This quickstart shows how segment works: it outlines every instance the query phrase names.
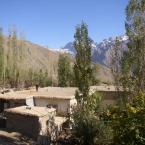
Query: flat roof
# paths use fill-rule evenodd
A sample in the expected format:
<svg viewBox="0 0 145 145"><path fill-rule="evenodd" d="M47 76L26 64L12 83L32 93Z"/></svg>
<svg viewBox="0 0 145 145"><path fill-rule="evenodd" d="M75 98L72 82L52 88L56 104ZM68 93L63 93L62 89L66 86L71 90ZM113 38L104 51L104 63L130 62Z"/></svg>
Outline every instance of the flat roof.
<svg viewBox="0 0 145 145"><path fill-rule="evenodd" d="M35 98L43 98L58 99L71 99L75 98L75 92L77 88L73 87L68 87L64 88L60 87L47 87L45 88L39 88L39 90L37 91L34 89L21 91L18 93L22 94L26 94L34 97Z"/></svg>
<svg viewBox="0 0 145 145"><path fill-rule="evenodd" d="M17 114L24 115L32 116L41 117L48 115L56 111L57 110L53 108L41 107L35 107L37 106L31 107L25 106L21 106L19 107L7 109L5 109L5 112Z"/></svg>
<svg viewBox="0 0 145 145"><path fill-rule="evenodd" d="M104 92L102 91L107 92L116 92L117 91L116 86L112 85L101 85L99 86L91 86L90 90L91 92L95 91L99 91ZM119 91L123 91L122 87L120 86L118 86L119 90Z"/></svg>
<svg viewBox="0 0 145 145"><path fill-rule="evenodd" d="M33 97L31 95L23 94L24 93L20 94L22 93L12 92L8 92L10 93L0 94L0 99L9 100L24 100L28 97Z"/></svg>
<svg viewBox="0 0 145 145"><path fill-rule="evenodd" d="M68 100L76 98L75 97L75 91L78 89L75 87L65 87L67 88L59 87L47 87L43 88L39 88L38 92L33 88L34 89L19 91L6 93L4 94L0 94L0 99L6 99L4 100L15 99L25 99L31 97L37 98L41 98L58 99L64 99ZM100 86L91 86L90 91L92 93L96 91L107 92L115 92L117 91L115 86L102 85ZM122 87L118 87L120 88L120 91L122 91Z"/></svg>

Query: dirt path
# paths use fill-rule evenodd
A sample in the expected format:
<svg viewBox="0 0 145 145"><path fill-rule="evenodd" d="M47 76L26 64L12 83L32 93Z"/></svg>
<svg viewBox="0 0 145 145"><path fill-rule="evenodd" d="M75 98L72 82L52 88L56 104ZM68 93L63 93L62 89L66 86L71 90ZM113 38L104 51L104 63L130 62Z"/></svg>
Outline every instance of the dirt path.
<svg viewBox="0 0 145 145"><path fill-rule="evenodd" d="M35 145L37 144L33 141L23 136L19 133L13 132L9 132L4 130L0 130L0 145Z"/></svg>

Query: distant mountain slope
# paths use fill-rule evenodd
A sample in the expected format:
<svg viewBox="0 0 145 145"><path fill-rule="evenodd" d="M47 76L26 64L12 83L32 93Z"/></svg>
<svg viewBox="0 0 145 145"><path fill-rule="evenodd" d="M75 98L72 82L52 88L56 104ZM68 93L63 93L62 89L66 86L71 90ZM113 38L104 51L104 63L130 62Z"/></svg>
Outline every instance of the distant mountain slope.
<svg viewBox="0 0 145 145"><path fill-rule="evenodd" d="M38 45L28 41L24 41L23 44L23 48L21 45L21 41L18 40L17 45L18 45L18 49L19 57L17 64L23 74L28 74L28 73L30 69L34 71L32 72L37 72L41 69L48 72L48 76L57 82L57 72L58 64L59 54L62 53L66 52L71 54L70 56L72 61L73 63L74 57L71 57L72 55L74 56L75 54L76 53L72 43L68 43L64 49L58 50L46 48L42 46ZM98 73L97 74L97 78L102 81L107 82L109 81L110 83L112 80L111 70L101 63L104 59L105 58L101 59L101 54L103 56L107 55L105 50L109 49L109 48L102 50L101 45L102 47L101 43L99 48L99 43L97 46L95 42L93 42L92 45L92 58L93 62L97 62L99 67ZM12 50L9 50L7 46L8 40L7 42L7 37L5 43L6 47L4 48L6 48L5 55L10 55L10 54ZM13 58L10 60L13 61ZM101 51L101 53L98 52Z"/></svg>
<svg viewBox="0 0 145 145"><path fill-rule="evenodd" d="M115 38L108 38L110 39L105 39L101 42L99 43L95 43L93 40L92 45L92 61L95 63L99 63L105 66L109 66L110 56L110 51L112 50L113 46L115 43ZM75 55L75 53L76 53L72 42L67 43L64 47L63 50L64 51L65 51L73 55ZM128 40L127 36L125 35L121 36L119 38L122 43L123 47L123 50L126 49L127 45L126 47L126 44Z"/></svg>
<svg viewBox="0 0 145 145"><path fill-rule="evenodd" d="M23 66L27 66L27 68L25 69L32 68L35 70L43 69L47 69L48 73L49 76L53 78L53 79L57 81L57 66L60 52L61 53L63 53L61 49L61 51L57 51L47 48L45 48L36 44L32 43L27 41L25 44L25 50L26 52L25 57L25 61L23 62ZM111 73L110 69L100 64L98 64L99 68L98 70L97 77L98 79L104 82L112 82L113 79ZM75 49L73 47L71 52L75 51ZM94 44L93 44L94 46L93 48L95 52L95 48L96 49ZM70 55L71 59L72 61L72 57ZM64 52L66 52L65 50Z"/></svg>
<svg viewBox="0 0 145 145"><path fill-rule="evenodd" d="M99 80L103 83L112 83L113 81L113 77L110 69L107 67L97 63L98 67L97 73L96 74L96 78Z"/></svg>
<svg viewBox="0 0 145 145"><path fill-rule="evenodd" d="M56 80L57 76L57 65L59 56L59 52L55 52L44 47L33 43L25 40L25 42L23 39L23 43L21 40L17 40L17 52L18 56L17 57L17 65L18 67L21 71L21 73L27 74L31 68L31 71L35 72L39 72L41 68L44 72L47 70L49 78L50 77L51 79L51 77ZM9 57L10 62L5 62L8 63L13 63L13 55L12 51L15 51L11 48L12 47L8 48L8 38L5 38L5 56L8 57ZM9 64L8 64L9 66L11 65Z"/></svg>

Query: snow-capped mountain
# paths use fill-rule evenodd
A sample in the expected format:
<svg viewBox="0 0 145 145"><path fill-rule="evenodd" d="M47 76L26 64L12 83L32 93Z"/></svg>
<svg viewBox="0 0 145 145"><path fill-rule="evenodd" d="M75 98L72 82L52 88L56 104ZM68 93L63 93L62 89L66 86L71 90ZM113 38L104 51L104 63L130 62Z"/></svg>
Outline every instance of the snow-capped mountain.
<svg viewBox="0 0 145 145"><path fill-rule="evenodd" d="M104 39L102 42L98 43L94 43L96 42L92 41L92 61L95 63L99 63L106 66L109 66L109 62L108 64L110 57L110 53L115 43L115 38L110 37L109 39ZM67 43L61 51L69 53L74 56L75 56L76 52L74 46L73 47L73 42L68 42L70 43ZM128 37L125 35L118 37L120 41L121 42L123 47L122 46L123 50L122 51L126 50L127 48Z"/></svg>

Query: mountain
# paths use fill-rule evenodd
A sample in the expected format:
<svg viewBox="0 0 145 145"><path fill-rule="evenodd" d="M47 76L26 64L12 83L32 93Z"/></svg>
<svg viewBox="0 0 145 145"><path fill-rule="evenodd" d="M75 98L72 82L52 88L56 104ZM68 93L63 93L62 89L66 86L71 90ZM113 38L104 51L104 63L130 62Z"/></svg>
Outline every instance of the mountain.
<svg viewBox="0 0 145 145"><path fill-rule="evenodd" d="M35 73L42 72L40 71L41 69L44 73L47 69L48 75L48 77L51 79L57 84L57 75L58 63L59 55L62 53L66 52L70 54L71 61L74 62L74 57L76 53L72 42L68 43L63 49L53 49L44 47L26 40L22 41L21 40L17 40L17 55L18 53L17 60L17 64L20 74L21 78L25 77L26 78L29 74L29 72L33 71L33 75ZM112 38L108 40L105 40L102 42L98 44L93 41L92 42L92 61L96 63L96 64L99 69L96 77L103 82L112 82L113 79L110 70L105 63L104 63L107 57L108 51L111 49L113 42ZM7 62L7 66L8 68L12 66L13 64L13 54L14 48L9 49L7 45L8 43L8 38L5 38L5 57L9 58L10 62Z"/></svg>
<svg viewBox="0 0 145 145"><path fill-rule="evenodd" d="M37 73L41 71L46 72L47 70L48 76L48 77L54 79L52 80L57 81L57 67L59 56L59 52L55 52L49 49L39 45L26 40L22 40L18 39L16 41L17 46L17 50L15 50L17 54L17 56L14 56L14 48L13 48L11 44L9 48L8 47L9 39L10 38L6 37L4 39L4 45L5 53L4 51L6 62L6 67L10 70L13 65L14 61L14 57L17 61L16 64L18 69L20 73L20 77L22 77L26 78L29 73L30 72ZM12 41L12 39L10 40ZM10 43L12 44L12 42Z"/></svg>
<svg viewBox="0 0 145 145"><path fill-rule="evenodd" d="M110 57L110 53L115 43L115 38L110 37L109 39L104 39L102 42L98 43L94 43L96 42L92 41L92 60L94 63L98 63L108 67L109 65ZM61 51L62 51L72 54L74 57L76 53L74 48L73 46L73 42L68 42L70 43L67 43ZM127 45L126 45L128 41L128 37L125 35L121 36L118 37L120 41L121 42L123 47L122 46L123 50L122 50L123 52L126 48L127 50Z"/></svg>
<svg viewBox="0 0 145 145"><path fill-rule="evenodd" d="M71 56L74 55L75 55L75 50L72 46L74 45L71 45L73 43L68 44L68 46L71 46L72 49L65 50L65 49L58 50L54 49L46 48L42 46L38 45L28 41L25 41L25 45L23 49L23 53L24 57L22 62L19 63L20 67L21 67L25 70L23 71L29 71L29 69L33 69L35 71L39 71L40 69L45 70L47 69L48 74L50 78L52 78L54 82L57 82L57 72L59 55L62 53L67 52L71 54L70 57L73 63L74 57ZM104 66L101 64L97 64L98 68L97 78L103 82L112 82L113 79L111 73L110 69L105 66ZM95 44L96 43L92 43L92 52L94 55L97 48Z"/></svg>

